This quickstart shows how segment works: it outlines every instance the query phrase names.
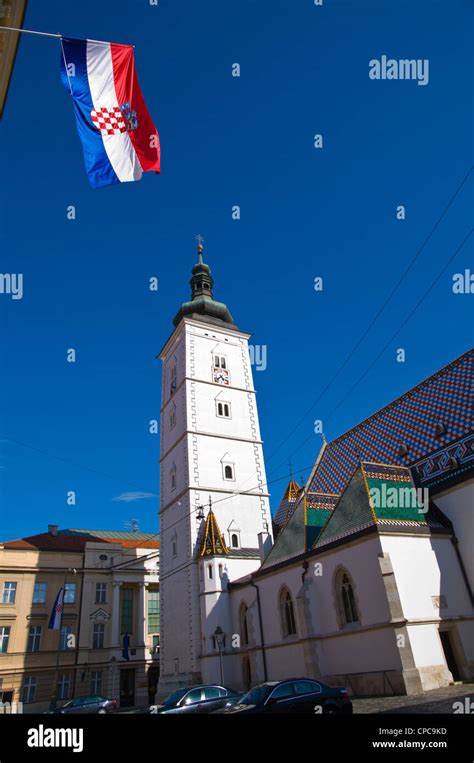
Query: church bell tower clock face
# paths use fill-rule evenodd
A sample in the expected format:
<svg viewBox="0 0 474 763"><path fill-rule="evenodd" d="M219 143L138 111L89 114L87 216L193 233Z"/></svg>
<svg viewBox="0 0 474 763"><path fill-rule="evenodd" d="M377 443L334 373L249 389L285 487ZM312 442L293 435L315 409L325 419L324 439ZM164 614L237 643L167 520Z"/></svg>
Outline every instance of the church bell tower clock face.
<svg viewBox="0 0 474 763"><path fill-rule="evenodd" d="M221 385L228 386L230 385L230 377L229 370L224 368L213 367L213 382Z"/></svg>

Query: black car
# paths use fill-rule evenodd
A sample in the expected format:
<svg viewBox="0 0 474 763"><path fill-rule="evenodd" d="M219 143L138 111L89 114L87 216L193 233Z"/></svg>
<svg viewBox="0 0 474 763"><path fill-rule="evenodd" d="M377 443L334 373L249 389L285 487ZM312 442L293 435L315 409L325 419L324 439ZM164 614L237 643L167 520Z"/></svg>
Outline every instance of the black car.
<svg viewBox="0 0 474 763"><path fill-rule="evenodd" d="M300 679L291 679L279 682L266 682L254 687L233 705L217 712L229 714L282 713L327 714L352 714L352 704L346 689L329 687L322 683L312 679L302 678Z"/></svg>
<svg viewBox="0 0 474 763"><path fill-rule="evenodd" d="M55 709L52 713L57 714L73 713L74 714L96 714L94 713L103 714L110 713L115 711L117 707L117 701L114 699L109 699L100 695L89 695L74 698L61 707Z"/></svg>
<svg viewBox="0 0 474 763"><path fill-rule="evenodd" d="M178 690L169 695L161 704L151 706L149 712L153 714L200 713L209 713L230 705L237 701L242 697L241 693L236 692L231 689L218 685L203 685L199 686L190 687Z"/></svg>

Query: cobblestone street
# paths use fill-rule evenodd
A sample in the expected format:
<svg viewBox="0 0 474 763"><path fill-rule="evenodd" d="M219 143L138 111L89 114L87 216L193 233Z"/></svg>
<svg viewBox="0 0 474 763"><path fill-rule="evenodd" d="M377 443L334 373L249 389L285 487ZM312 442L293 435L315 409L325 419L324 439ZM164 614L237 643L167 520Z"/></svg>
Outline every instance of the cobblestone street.
<svg viewBox="0 0 474 763"><path fill-rule="evenodd" d="M395 714L400 713L425 713L429 714L436 713L453 713L453 706L454 702L460 702L464 705L466 696L473 704L474 702L474 684L464 684L433 690L420 695L410 696L400 696L353 699L354 713L360 714L377 713ZM470 713L474 713L474 705Z"/></svg>

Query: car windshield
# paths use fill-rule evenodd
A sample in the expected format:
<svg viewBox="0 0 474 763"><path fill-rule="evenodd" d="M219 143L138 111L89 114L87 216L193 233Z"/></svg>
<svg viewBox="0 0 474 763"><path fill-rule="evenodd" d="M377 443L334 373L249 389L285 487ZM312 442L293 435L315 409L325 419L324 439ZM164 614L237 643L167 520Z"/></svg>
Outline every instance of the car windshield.
<svg viewBox="0 0 474 763"><path fill-rule="evenodd" d="M174 692L170 695L164 700L163 700L162 704L166 706L170 706L174 705L187 693L188 689L183 689Z"/></svg>
<svg viewBox="0 0 474 763"><path fill-rule="evenodd" d="M265 685L253 688L246 694L241 698L237 704L244 705L258 705L264 702L274 687Z"/></svg>

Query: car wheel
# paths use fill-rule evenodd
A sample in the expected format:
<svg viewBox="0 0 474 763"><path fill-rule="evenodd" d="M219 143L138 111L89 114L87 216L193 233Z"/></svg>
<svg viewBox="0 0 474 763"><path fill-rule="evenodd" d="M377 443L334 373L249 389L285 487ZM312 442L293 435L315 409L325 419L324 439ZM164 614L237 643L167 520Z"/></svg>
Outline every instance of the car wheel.
<svg viewBox="0 0 474 763"><path fill-rule="evenodd" d="M106 709L102 708L101 707L98 711L98 714L107 714L107 713Z"/></svg>

